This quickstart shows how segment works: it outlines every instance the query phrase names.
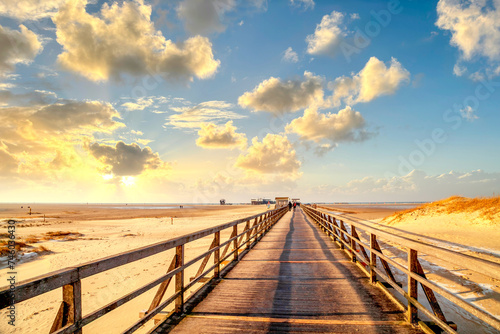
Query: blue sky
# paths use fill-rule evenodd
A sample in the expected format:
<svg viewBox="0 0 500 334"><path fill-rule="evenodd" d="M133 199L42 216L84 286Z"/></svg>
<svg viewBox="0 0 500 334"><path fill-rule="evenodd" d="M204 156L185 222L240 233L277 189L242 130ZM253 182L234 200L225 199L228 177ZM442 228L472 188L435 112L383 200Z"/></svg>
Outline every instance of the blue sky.
<svg viewBox="0 0 500 334"><path fill-rule="evenodd" d="M96 2L55 0L45 1L29 0L22 7L14 3L0 4L0 156L1 201L78 202L215 202L224 197L229 202L247 202L250 198L288 195L308 201L426 201L454 195L491 196L500 190L499 150L500 52L500 2L446 0L436 1L265 1L209 0Z"/></svg>

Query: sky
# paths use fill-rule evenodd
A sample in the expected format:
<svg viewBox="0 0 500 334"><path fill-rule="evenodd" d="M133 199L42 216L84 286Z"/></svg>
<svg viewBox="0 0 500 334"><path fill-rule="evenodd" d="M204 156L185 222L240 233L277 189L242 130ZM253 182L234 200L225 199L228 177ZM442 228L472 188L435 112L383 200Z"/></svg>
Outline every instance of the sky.
<svg viewBox="0 0 500 334"><path fill-rule="evenodd" d="M369 0L182 0L178 1L140 0L106 1L29 0L0 2L0 202L31 202L216 203L222 198L234 203L249 202L251 198L289 196L306 202L429 201L456 195L472 197L498 195L500 188L500 0L379 1Z"/></svg>

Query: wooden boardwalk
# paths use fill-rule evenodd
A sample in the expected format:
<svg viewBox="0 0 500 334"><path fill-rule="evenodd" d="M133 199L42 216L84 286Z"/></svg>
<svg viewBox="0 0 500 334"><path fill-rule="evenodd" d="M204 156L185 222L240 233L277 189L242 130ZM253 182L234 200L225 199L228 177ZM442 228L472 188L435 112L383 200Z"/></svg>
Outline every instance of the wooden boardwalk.
<svg viewBox="0 0 500 334"><path fill-rule="evenodd" d="M296 212L288 212L229 273L171 332L176 333L293 333L297 332L330 333L422 333L404 322L404 315L396 306L392 304L382 291L370 285L368 280L336 245L308 219L300 208ZM166 332L159 327L155 333Z"/></svg>

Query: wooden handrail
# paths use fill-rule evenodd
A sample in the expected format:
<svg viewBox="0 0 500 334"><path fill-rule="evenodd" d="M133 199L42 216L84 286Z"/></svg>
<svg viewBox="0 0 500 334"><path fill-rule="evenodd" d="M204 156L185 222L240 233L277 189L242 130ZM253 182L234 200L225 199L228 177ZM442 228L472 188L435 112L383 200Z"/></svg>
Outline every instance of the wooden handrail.
<svg viewBox="0 0 500 334"><path fill-rule="evenodd" d="M123 333L131 333L137 329L171 303L175 301L175 309L178 313L183 311L185 286L184 285L184 269L214 253L214 265L203 273L194 281L188 284L188 288L214 269L215 278L219 275L222 262L234 254L233 262L239 259L238 253L242 245L249 247L252 240L256 241L268 230L285 214L287 208L283 207L277 209L230 222L182 236L111 256L46 274L19 283L13 293L9 286L0 289L0 309L6 308L14 303L18 303L59 288L63 288L63 299L50 333L81 333L82 327L106 314L143 293L158 285L161 285L151 305L145 316L130 327ZM82 316L81 301L81 280L85 278L175 248L176 252L173 260L165 275L87 315ZM184 256L184 245L210 235L214 235L214 242L212 247L206 252L185 263ZM175 276L175 293L160 304L161 300L170 281ZM220 232L229 228L233 231L228 241L220 242ZM225 246L229 246L232 242L233 250L226 256L227 248L220 257L220 249ZM247 227L242 233L237 234L237 225L245 222ZM247 239L242 243L244 235ZM254 223L250 226L252 219Z"/></svg>
<svg viewBox="0 0 500 334"><path fill-rule="evenodd" d="M420 310L440 326L446 333L456 333L456 327L453 323L447 322L435 297L434 291L461 308L477 317L500 331L500 320L487 312L427 279L418 260L418 253L424 253L430 256L425 259L429 262L429 257L434 257L464 267L464 263L471 264L469 269L495 279L500 279L500 264L466 255L390 233L359 222L350 221L346 223L351 225L351 235L345 228L339 229L336 223L336 219L332 214L304 205L303 209L317 224L355 260L352 254L356 254L356 244L369 249L370 254L362 253L369 265L369 272L362 266L363 271L370 277L370 282L375 285L377 275L391 285L395 290L408 300L407 317L409 322L417 322L416 309ZM395 244L401 249L408 253L407 267L383 254L377 242L377 237L382 237ZM406 293L394 279L388 264L389 263L408 276L408 293ZM421 283L432 310L428 310L417 300L416 283ZM369 236L370 246L360 240L356 229L364 230ZM384 264L385 273L379 270L376 266L377 256ZM344 239L344 235L348 237L348 243Z"/></svg>

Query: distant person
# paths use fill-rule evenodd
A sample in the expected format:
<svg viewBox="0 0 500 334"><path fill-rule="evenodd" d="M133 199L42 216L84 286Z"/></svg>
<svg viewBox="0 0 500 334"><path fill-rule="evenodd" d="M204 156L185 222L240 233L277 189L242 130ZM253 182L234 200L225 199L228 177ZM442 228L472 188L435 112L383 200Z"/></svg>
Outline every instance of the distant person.
<svg viewBox="0 0 500 334"><path fill-rule="evenodd" d="M295 201L293 204L293 211L295 212L297 204Z"/></svg>
<svg viewBox="0 0 500 334"><path fill-rule="evenodd" d="M290 201L288 204L289 211L291 211L292 207L292 203Z"/></svg>
<svg viewBox="0 0 500 334"><path fill-rule="evenodd" d="M270 208L270 201L268 201L267 206L268 211Z"/></svg>

